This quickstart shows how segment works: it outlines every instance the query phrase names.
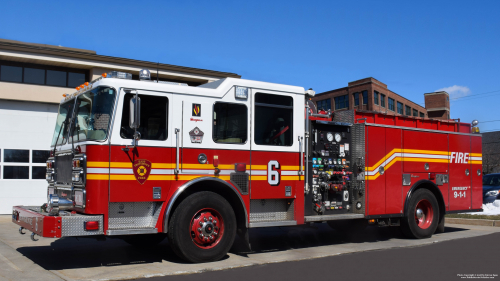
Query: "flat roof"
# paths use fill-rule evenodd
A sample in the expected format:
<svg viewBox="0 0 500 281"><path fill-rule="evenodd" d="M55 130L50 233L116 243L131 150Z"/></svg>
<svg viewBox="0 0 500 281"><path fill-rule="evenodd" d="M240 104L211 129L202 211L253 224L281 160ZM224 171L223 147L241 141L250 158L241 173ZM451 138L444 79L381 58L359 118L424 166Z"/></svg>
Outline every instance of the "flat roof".
<svg viewBox="0 0 500 281"><path fill-rule="evenodd" d="M72 58L86 59L95 61L127 64L150 69L155 69L158 67L159 69L210 76L225 78L225 77L240 78L242 77L235 73L210 70L161 63L144 61L118 57L99 55L94 50L89 50L50 45L44 44L30 43L5 39L0 39L0 49L33 53L60 56Z"/></svg>

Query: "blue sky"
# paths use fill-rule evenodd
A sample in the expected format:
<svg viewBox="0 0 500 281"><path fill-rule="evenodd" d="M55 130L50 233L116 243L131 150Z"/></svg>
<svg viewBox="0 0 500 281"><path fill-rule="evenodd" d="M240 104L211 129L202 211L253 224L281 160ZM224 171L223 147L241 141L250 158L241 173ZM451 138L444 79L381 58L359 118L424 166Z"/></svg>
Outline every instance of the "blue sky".
<svg viewBox="0 0 500 281"><path fill-rule="evenodd" d="M113 1L3 1L0 5L0 38L94 50L99 54L237 73L248 79L303 86L320 92L347 86L348 82L367 77L373 77L387 84L389 89L420 104L424 103L423 93L446 88L451 95L451 117L467 122L477 119L481 121L500 120L500 78L500 1L290 1ZM479 125L482 131L500 130L500 122L490 122Z"/></svg>

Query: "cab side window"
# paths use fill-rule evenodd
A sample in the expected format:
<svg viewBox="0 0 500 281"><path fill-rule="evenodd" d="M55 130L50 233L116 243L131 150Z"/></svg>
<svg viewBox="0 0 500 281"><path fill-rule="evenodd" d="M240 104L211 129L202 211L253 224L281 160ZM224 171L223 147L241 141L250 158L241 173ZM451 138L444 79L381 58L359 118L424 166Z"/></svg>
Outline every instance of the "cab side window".
<svg viewBox="0 0 500 281"><path fill-rule="evenodd" d="M213 140L217 143L225 143L242 144L247 141L247 126L248 122L247 115L248 117L247 107L242 104L216 102L214 106L213 119Z"/></svg>
<svg viewBox="0 0 500 281"><path fill-rule="evenodd" d="M167 140L167 132L168 116L167 112L168 106L168 100L166 97L145 95L139 95L141 102L141 106L140 110L141 114L140 123L138 130L141 135L141 140ZM130 128L129 123L130 110L129 106L131 97L132 99L135 95L133 94L126 94L124 99L120 135L124 139L133 139L134 129Z"/></svg>
<svg viewBox="0 0 500 281"><path fill-rule="evenodd" d="M293 97L270 94L257 93L255 96L255 133L254 140L256 144L261 145L286 146L291 146L293 142Z"/></svg>

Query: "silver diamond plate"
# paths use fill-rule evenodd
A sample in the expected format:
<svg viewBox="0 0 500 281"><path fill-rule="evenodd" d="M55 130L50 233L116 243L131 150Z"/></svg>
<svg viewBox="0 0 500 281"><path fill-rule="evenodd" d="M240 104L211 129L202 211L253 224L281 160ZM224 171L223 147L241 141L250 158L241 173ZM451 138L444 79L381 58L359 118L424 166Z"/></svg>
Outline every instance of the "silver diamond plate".
<svg viewBox="0 0 500 281"><path fill-rule="evenodd" d="M293 220L294 218L294 201L289 199L254 199L250 201L250 222L278 221Z"/></svg>
<svg viewBox="0 0 500 281"><path fill-rule="evenodd" d="M103 235L104 234L103 229L103 215L89 215L71 214L66 216L61 216L62 222L61 235L62 237L75 236ZM99 221L99 230L86 231L83 224L87 221Z"/></svg>
<svg viewBox="0 0 500 281"><path fill-rule="evenodd" d="M333 121L338 122L349 123L353 124L354 122L354 110L343 110L339 111L335 111Z"/></svg>
<svg viewBox="0 0 500 281"><path fill-rule="evenodd" d="M352 204L351 208L353 213L360 214L365 214L365 197L366 193L365 184L365 162L366 158L365 153L365 124L361 123L352 125L352 162L356 165L360 164L361 169L360 173L357 171L357 167L355 167L356 171L358 172L357 177L353 177L352 183L354 188L350 190L350 195L352 199ZM361 209L356 209L356 203L360 201L362 205ZM360 191L362 195L359 195Z"/></svg>
<svg viewBox="0 0 500 281"><path fill-rule="evenodd" d="M127 229L150 228L155 226L159 215L159 206L161 206L161 202L113 202L109 204L109 222L108 229Z"/></svg>

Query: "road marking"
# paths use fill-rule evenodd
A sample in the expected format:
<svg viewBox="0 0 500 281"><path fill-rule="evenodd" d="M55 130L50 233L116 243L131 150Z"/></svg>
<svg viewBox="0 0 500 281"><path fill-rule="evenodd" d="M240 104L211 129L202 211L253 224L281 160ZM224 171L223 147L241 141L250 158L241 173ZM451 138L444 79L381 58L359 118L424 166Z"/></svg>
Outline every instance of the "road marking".
<svg viewBox="0 0 500 281"><path fill-rule="evenodd" d="M9 260L1 254L0 255L0 260L2 260L13 268L18 271L23 271L19 268Z"/></svg>

